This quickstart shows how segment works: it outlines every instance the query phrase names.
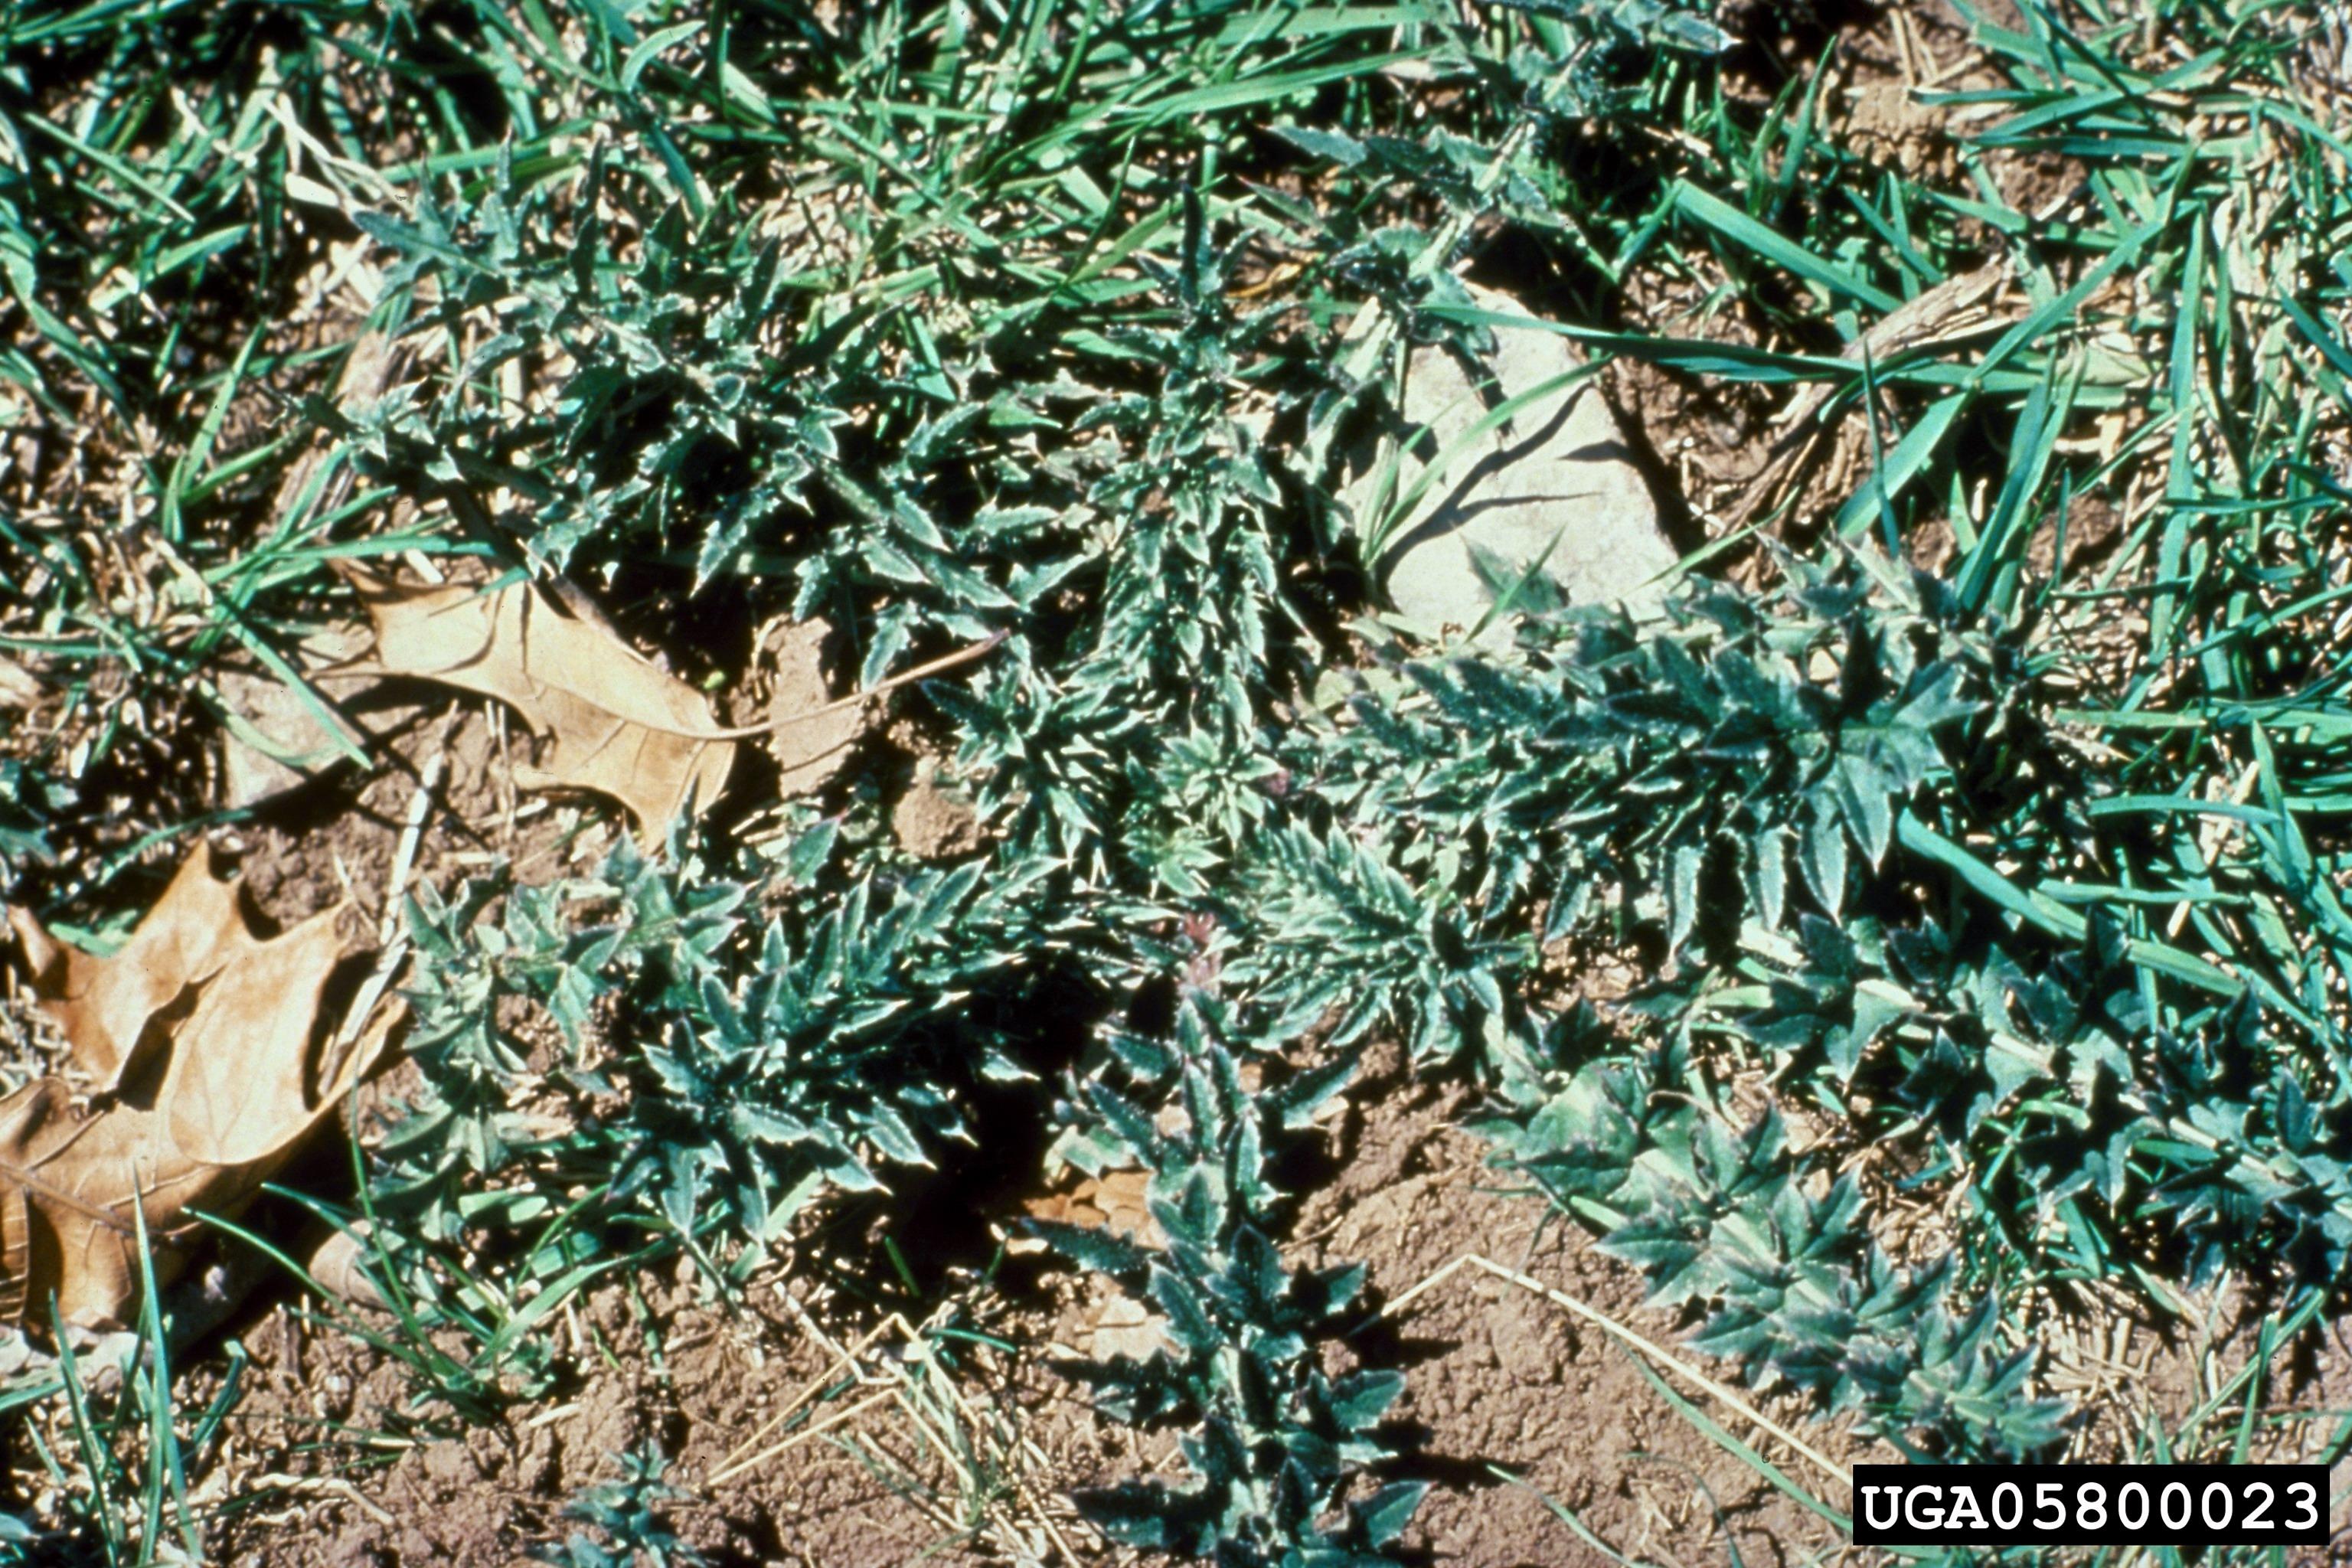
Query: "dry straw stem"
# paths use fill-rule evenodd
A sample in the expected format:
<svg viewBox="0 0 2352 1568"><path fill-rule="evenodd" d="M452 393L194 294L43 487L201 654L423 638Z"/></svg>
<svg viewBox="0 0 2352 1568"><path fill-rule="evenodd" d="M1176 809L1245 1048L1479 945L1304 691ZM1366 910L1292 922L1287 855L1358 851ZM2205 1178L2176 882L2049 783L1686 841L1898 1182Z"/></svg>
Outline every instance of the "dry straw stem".
<svg viewBox="0 0 2352 1568"><path fill-rule="evenodd" d="M1076 1562L1076 1554L1024 1479L1031 1467L1045 1468L1047 1458L1035 1445L1013 1434L998 1409L978 1406L965 1396L952 1374L938 1359L929 1340L910 1334L907 1342L919 1354L924 1377L919 1380L897 1363L885 1363L885 1371L899 1384L896 1399L922 1440L959 1480L967 1505L977 1500L976 1517L990 1523L1024 1561L1034 1554L1034 1542L1021 1534L1018 1518L1007 1523L995 1522L988 1500L990 1472L1002 1476L1015 1500L1025 1508L1039 1531L1066 1561ZM970 1531L971 1525L943 1503L926 1498L919 1500L940 1523L950 1530ZM851 1436L882 1455L887 1452L870 1432ZM963 1443L955 1440L958 1428L966 1436ZM909 1474L912 1468L893 1458Z"/></svg>
<svg viewBox="0 0 2352 1568"><path fill-rule="evenodd" d="M378 1525L389 1527L396 1521L392 1515L374 1503L354 1484L342 1477L297 1476L272 1471L251 1478L242 1489L247 1496L278 1491L297 1498L331 1497L349 1503Z"/></svg>
<svg viewBox="0 0 2352 1568"><path fill-rule="evenodd" d="M1426 1277L1387 1303L1380 1316L1393 1317L1414 1300L1469 1266L1536 1295L1607 1331L1628 1347L1784 1443L1842 1488L1850 1486L1850 1472L1748 1404L1728 1387L1598 1310L1526 1274L1474 1253L1465 1253Z"/></svg>
<svg viewBox="0 0 2352 1568"><path fill-rule="evenodd" d="M950 1470L960 1473L971 1460L925 1409L915 1379L893 1360L883 1360L876 1372L863 1359L885 1334L895 1334L919 1359L967 1430L982 1434L994 1430L989 1413L973 1405L939 1362L928 1339L900 1314L891 1313L845 1348L827 1336L798 1301L785 1299L803 1331L831 1353L826 1365L727 1456L703 1483L708 1489L720 1486L770 1462L803 1443L880 1406L897 1405L921 1439ZM1032 1466L1045 1467L1046 1457L1032 1443L1015 1437L991 1458L1003 1464L1012 1493L1065 1563L1084 1561L1046 1512L1022 1473ZM885 1386L753 1453L756 1445L799 1413L845 1371L862 1386ZM964 1528L959 1521L934 1513L951 1529Z"/></svg>

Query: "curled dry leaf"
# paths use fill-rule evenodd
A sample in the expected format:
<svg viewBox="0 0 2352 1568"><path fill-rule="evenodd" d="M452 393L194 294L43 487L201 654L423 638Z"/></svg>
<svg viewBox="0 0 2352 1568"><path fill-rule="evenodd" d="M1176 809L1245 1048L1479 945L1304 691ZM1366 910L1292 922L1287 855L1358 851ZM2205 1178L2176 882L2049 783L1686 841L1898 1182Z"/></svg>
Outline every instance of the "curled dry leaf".
<svg viewBox="0 0 2352 1568"><path fill-rule="evenodd" d="M488 593L474 585L407 584L352 569L348 572L374 626L375 640L366 663L345 672L420 678L488 696L510 705L549 742L541 768L518 768L515 782L523 789L589 791L618 800L632 813L646 841L658 843L691 799L695 809L708 808L723 788L734 759L734 742L711 736L713 719L703 697L602 629L560 612L531 584L520 583Z"/></svg>
<svg viewBox="0 0 2352 1568"><path fill-rule="evenodd" d="M99 1092L113 1091L130 1076L142 1049L161 1043L162 1031L150 1031L149 1024L192 987L211 979L239 950L256 942L239 907L235 887L213 876L209 847L201 847L184 861L163 896L114 955L100 958L67 946L52 938L28 911L11 907L8 919L22 949L35 997L73 1046L75 1066Z"/></svg>
<svg viewBox="0 0 2352 1568"><path fill-rule="evenodd" d="M1150 1173L1134 1170L1112 1170L1097 1177L1081 1177L1072 1187L1034 1196L1024 1206L1029 1217L1106 1231L1154 1247L1165 1247L1167 1239L1149 1208ZM1043 1247L1025 1239L1015 1247Z"/></svg>
<svg viewBox="0 0 2352 1568"><path fill-rule="evenodd" d="M325 988L343 952L333 909L269 940L257 939L245 921L232 885L215 879L200 847L121 954L62 966L79 989L45 1004L64 1028L79 1065L90 1065L98 1052L120 1052L123 1030L131 1029L137 1049L117 1057L121 1093L84 1105L64 1076L48 1076L0 1100L0 1321L46 1320L51 1296L65 1321L94 1328L122 1321L139 1289L138 1224L143 1217L159 1285L178 1272L202 1214L233 1216L325 1116L384 1043L399 1015L389 1009L342 1050L320 1016ZM19 938L57 947L33 921L17 919ZM194 926L209 911L216 929L208 945Z"/></svg>

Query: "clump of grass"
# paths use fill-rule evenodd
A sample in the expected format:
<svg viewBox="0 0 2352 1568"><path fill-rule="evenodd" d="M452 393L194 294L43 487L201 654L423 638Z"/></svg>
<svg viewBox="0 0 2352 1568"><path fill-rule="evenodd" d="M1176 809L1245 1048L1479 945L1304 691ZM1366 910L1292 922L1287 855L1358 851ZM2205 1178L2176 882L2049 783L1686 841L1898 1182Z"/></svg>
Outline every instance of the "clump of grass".
<svg viewBox="0 0 2352 1568"><path fill-rule="evenodd" d="M47 1479L46 1508L0 1527L0 1560L92 1562L114 1567L205 1561L207 1509L193 1501L188 1476L213 1458L226 1437L226 1425L241 1402L246 1353L232 1342L216 1391L194 1419L178 1406L165 1319L152 1273L142 1270L142 1310L133 1330L90 1339L54 1321L54 1357L45 1357L0 1384L0 1412L23 1411L24 1432Z"/></svg>

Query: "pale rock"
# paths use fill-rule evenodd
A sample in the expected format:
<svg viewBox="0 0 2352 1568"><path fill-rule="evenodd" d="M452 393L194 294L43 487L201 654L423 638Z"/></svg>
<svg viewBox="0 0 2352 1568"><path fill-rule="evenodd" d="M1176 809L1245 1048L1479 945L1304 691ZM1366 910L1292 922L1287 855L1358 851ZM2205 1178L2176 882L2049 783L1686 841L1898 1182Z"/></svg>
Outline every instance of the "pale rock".
<svg viewBox="0 0 2352 1568"><path fill-rule="evenodd" d="M308 638L297 651L296 663L317 695L334 708L338 725L333 731L300 693L268 671L223 670L215 681L221 701L235 718L222 734L222 805L230 809L247 808L296 788L349 757L342 742L364 748L368 737L384 734L413 720L421 710L414 704L356 710L352 704L373 693L381 682L373 675L339 675L332 668L366 651L367 635L357 628L331 628Z"/></svg>
<svg viewBox="0 0 2352 1568"><path fill-rule="evenodd" d="M45 693L43 685L20 665L0 656L0 709L30 710L39 703Z"/></svg>
<svg viewBox="0 0 2352 1568"><path fill-rule="evenodd" d="M1535 561L1573 604L1613 603L1639 616L1657 615L1667 574L1680 558L1661 530L1656 506L1595 383L1587 380L1552 390L1474 438L1469 435L1491 406L1566 375L1582 363L1566 338L1532 327L1493 329L1498 349L1489 365L1497 395L1485 400L1456 355L1434 346L1412 349L1402 401L1407 424L1429 428L1414 450L1436 458L1466 442L1406 518L1391 531L1381 567L1388 600L1404 618L1432 632L1467 633L1487 616L1495 595L1474 565L1473 544L1521 571ZM1368 528L1378 466L1362 461L1346 497L1360 528ZM1470 286L1478 308L1513 317L1531 314L1508 296ZM1411 454L1401 458L1394 496L1409 494L1425 465ZM1508 629L1497 623L1481 636L1483 644L1507 641Z"/></svg>

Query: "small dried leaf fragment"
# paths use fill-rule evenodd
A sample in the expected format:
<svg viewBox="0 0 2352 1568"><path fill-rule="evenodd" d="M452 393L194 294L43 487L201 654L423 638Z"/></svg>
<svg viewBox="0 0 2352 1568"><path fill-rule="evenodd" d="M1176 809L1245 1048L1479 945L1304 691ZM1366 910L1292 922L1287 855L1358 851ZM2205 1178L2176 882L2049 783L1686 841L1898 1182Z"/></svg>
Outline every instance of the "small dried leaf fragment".
<svg viewBox="0 0 2352 1568"><path fill-rule="evenodd" d="M163 895L120 950L109 957L93 956L57 942L27 910L11 907L8 919L24 952L35 996L73 1046L75 1063L101 1092L115 1089L131 1073L152 1019L177 1000L185 988L213 977L238 948L256 940L238 904L235 885L214 877L209 846L202 846L185 860Z"/></svg>
<svg viewBox="0 0 2352 1568"><path fill-rule="evenodd" d="M97 1328L122 1321L139 1287L138 1218L143 1216L159 1284L184 1265L184 1243L199 1226L190 1211L234 1215L331 1109L384 1043L399 1014L383 1012L350 1051L331 1054L332 1033L320 1027L322 995L343 951L332 909L269 941L255 940L234 907L234 887L213 880L203 850L188 862L229 906L217 959L202 978L184 981L174 1001L192 997L191 1005L148 1012L142 1050L159 1054L155 1091L84 1106L61 1077L43 1078L0 1101L0 1319L45 1318L52 1294L66 1321ZM113 1005L116 987L143 1007L161 971L123 964L130 949L100 970L65 1026L78 1058L91 1052L90 1029L112 1026L133 1005ZM144 934L168 907L179 921L192 905L186 868L139 931Z"/></svg>
<svg viewBox="0 0 2352 1568"><path fill-rule="evenodd" d="M354 1229L337 1230L328 1235L303 1262L304 1269L322 1289L346 1302L380 1309L389 1304L367 1267L372 1248L366 1237L365 1221L360 1221Z"/></svg>
<svg viewBox="0 0 2352 1568"><path fill-rule="evenodd" d="M1124 1295L1114 1295L1101 1307L1089 1337L1089 1353L1099 1362L1127 1359L1146 1363L1156 1353L1178 1354L1180 1347L1170 1331L1169 1320L1163 1315L1150 1311L1144 1304Z"/></svg>
<svg viewBox="0 0 2352 1568"><path fill-rule="evenodd" d="M1081 1177L1073 1187L1032 1197L1023 1205L1028 1217L1110 1232L1154 1247L1164 1247L1167 1239L1149 1209L1149 1172L1114 1169L1098 1177ZM1024 1250L1044 1246L1024 1239L1015 1249Z"/></svg>
<svg viewBox="0 0 2352 1568"><path fill-rule="evenodd" d="M1150 1210L1150 1173L1138 1170L1111 1170L1097 1177L1081 1177L1075 1184L1032 1197L1023 1205L1027 1217L1104 1231L1153 1248L1165 1248L1169 1240ZM1144 1361L1158 1352L1177 1350L1165 1316L1114 1289L1102 1300L1088 1333L1088 1353L1100 1360L1125 1358ZM1007 1251L1022 1256L1045 1249L1046 1243L1034 1237L1020 1237L1008 1243Z"/></svg>
<svg viewBox="0 0 2352 1568"><path fill-rule="evenodd" d="M711 737L713 719L703 697L600 628L562 614L526 582L487 593L473 585L408 584L354 571L349 573L374 625L375 639L368 668L376 673L429 679L506 702L550 742L541 768L518 768L515 782L523 789L590 791L618 800L633 814L644 840L657 843L691 800L696 810L706 809L722 790L734 760L734 742Z"/></svg>

